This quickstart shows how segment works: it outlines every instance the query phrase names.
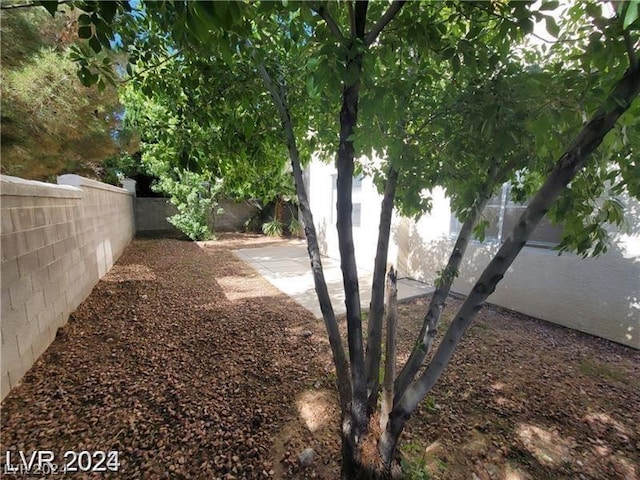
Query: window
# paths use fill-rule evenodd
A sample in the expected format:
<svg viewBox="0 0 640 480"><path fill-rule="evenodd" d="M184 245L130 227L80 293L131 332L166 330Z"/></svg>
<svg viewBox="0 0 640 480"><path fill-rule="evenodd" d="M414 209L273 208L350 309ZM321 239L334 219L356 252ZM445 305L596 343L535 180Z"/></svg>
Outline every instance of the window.
<svg viewBox="0 0 640 480"><path fill-rule="evenodd" d="M491 198L483 213L483 219L489 222L485 230L485 241L501 243L510 233L527 205L513 202L509 197L509 185L505 184L501 190ZM561 237L562 225L553 225L547 218L543 218L527 242L527 246L550 248L558 244ZM450 224L450 235L457 238L462 224L452 213Z"/></svg>
<svg viewBox="0 0 640 480"><path fill-rule="evenodd" d="M352 193L352 226L355 228L359 228L361 224L362 201L361 200L363 175L359 175L353 178ZM332 223L337 220L336 214L337 206L337 174L331 175L332 186L331 205L332 203L331 220Z"/></svg>

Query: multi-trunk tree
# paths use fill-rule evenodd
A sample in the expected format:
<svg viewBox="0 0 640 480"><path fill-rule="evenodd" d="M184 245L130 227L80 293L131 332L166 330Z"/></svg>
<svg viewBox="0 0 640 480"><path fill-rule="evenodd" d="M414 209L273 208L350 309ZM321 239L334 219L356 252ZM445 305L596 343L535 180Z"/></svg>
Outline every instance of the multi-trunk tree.
<svg viewBox="0 0 640 480"><path fill-rule="evenodd" d="M303 219L315 285L334 358L341 408L342 478L383 478L390 477L400 436L406 422L442 374L473 317L499 283L541 219L547 214L566 223L562 248L597 254L606 247L603 223L623 223L617 202L599 197L625 192L640 198L637 152L638 107L633 102L640 90L638 1L612 5L586 2L568 6L561 27L547 12L557 7L557 2L542 2L535 11L532 2L355 2L331 3L148 2L128 20L162 31L181 55L190 50L239 66L262 81L260 89L246 93L258 110L274 106L291 165ZM427 311L410 358L396 377L393 354L394 320L393 295L389 295L387 353L382 398L379 402L384 282L392 207L417 215L430 204L423 191L443 185L463 226ZM516 225L478 279L433 353L440 314L472 233L482 233L482 212L488 198L505 180L511 180L516 197L529 203ZM324 278L317 237L301 171L312 150L333 152L337 173L337 226L347 312L347 346L345 350ZM363 327L351 218L352 178L357 171L373 174L383 194L370 315L366 332ZM533 30L535 20L545 22L550 33L563 38L545 56L535 55L519 41ZM384 160L375 166L358 159L375 150ZM217 105L228 105L229 98L211 99ZM149 61L142 70L153 64L153 51L146 51Z"/></svg>

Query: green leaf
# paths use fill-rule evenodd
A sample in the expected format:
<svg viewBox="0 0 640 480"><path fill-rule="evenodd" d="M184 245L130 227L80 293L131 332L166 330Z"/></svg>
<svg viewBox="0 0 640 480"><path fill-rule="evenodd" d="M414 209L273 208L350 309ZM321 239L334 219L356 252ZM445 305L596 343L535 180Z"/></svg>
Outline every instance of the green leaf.
<svg viewBox="0 0 640 480"><path fill-rule="evenodd" d="M89 44L95 53L99 53L102 49L102 46L99 40L96 36L94 36L89 39Z"/></svg>
<svg viewBox="0 0 640 480"><path fill-rule="evenodd" d="M453 73L456 74L460 71L461 62L457 54L456 54L451 57L451 62Z"/></svg>
<svg viewBox="0 0 640 480"><path fill-rule="evenodd" d="M34 3L42 6L52 15L50 16L54 17L56 12L57 12L58 6L59 4L57 0L41 0L37 2Z"/></svg>
<svg viewBox="0 0 640 480"><path fill-rule="evenodd" d="M79 38L84 39L88 39L92 37L93 36L93 32L91 26L80 26L78 30L78 34Z"/></svg>
<svg viewBox="0 0 640 480"><path fill-rule="evenodd" d="M98 3L102 17L106 23L111 23L113 20L117 12L118 3L114 1L103 1Z"/></svg>
<svg viewBox="0 0 640 480"><path fill-rule="evenodd" d="M85 26L87 25L91 25L92 23L90 16L86 14L82 14L78 17L78 21L79 25Z"/></svg>
<svg viewBox="0 0 640 480"><path fill-rule="evenodd" d="M554 0L550 1L543 1L539 9L539 10L543 11L554 10L559 7L559 1Z"/></svg>
<svg viewBox="0 0 640 480"><path fill-rule="evenodd" d="M534 26L534 22L529 18L522 18L518 23L519 27L527 34L529 34L533 32Z"/></svg>
<svg viewBox="0 0 640 480"><path fill-rule="evenodd" d="M546 29L549 34L556 38L558 38L560 34L560 29L557 23L553 17L551 16L546 16L545 19Z"/></svg>
<svg viewBox="0 0 640 480"><path fill-rule="evenodd" d="M636 0L632 0L628 2L627 9L624 19L623 28L626 29L639 18L640 10L640 2Z"/></svg>

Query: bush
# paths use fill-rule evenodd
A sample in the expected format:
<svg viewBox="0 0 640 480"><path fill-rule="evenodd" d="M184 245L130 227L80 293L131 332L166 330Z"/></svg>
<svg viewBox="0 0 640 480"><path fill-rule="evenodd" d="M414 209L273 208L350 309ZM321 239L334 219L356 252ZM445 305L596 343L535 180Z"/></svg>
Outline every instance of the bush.
<svg viewBox="0 0 640 480"><path fill-rule="evenodd" d="M180 170L177 174L177 180L166 177L160 180L155 188L169 194L171 203L177 208L178 213L166 219L173 225L193 240L209 240L214 238L211 219L212 212L218 207L217 199L222 189L222 182L217 179L212 181L203 174Z"/></svg>

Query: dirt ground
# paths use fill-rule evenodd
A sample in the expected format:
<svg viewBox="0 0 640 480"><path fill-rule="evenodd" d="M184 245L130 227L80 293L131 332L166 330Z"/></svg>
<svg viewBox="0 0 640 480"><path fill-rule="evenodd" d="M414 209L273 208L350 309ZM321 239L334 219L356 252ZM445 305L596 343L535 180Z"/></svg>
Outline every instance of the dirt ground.
<svg viewBox="0 0 640 480"><path fill-rule="evenodd" d="M219 479L306 478L338 479L338 424L334 375L323 324L240 261L229 250L278 242L261 236L228 235L202 248L191 242L174 239L136 239L75 313L50 347L2 404L1 450L12 452L52 449L59 457L66 451L119 451L119 471L91 475L75 474L72 478ZM640 475L640 352L532 318L488 306L482 309L439 384L410 421L401 441L406 473L416 479L638 479ZM405 359L428 302L428 297L400 304L400 353ZM307 447L317 451L312 466L300 468L297 456ZM451 297L445 315L451 315L459 300Z"/></svg>

